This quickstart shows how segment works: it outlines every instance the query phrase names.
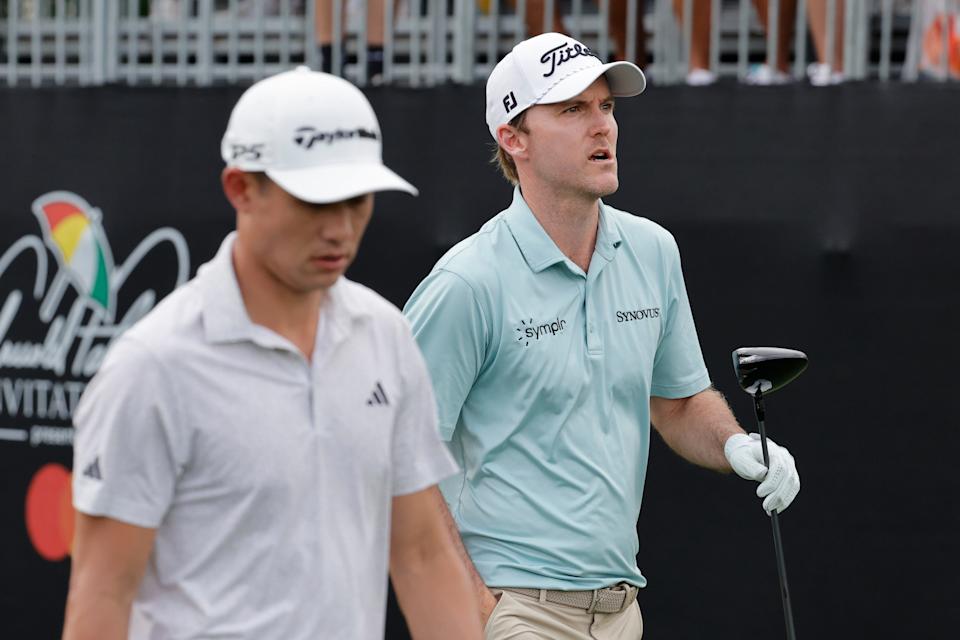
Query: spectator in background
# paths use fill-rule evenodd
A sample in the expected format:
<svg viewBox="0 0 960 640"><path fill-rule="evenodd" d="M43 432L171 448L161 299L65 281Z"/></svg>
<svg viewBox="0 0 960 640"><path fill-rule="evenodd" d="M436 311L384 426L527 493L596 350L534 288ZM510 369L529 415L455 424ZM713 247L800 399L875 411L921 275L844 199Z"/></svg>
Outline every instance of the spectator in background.
<svg viewBox="0 0 960 640"><path fill-rule="evenodd" d="M764 64L752 66L744 80L749 84L763 85L782 84L790 81L789 68L789 57L796 14L796 0L781 0L779 4L778 31L778 43L775 61L767 60ZM693 86L704 86L712 84L718 79L716 73L710 70L710 44L711 4L710 0L693 0L693 17L690 58L686 84ZM769 0L753 0L761 25L766 29L769 24ZM683 21L684 0L673 0L674 9L679 21Z"/></svg>
<svg viewBox="0 0 960 640"><path fill-rule="evenodd" d="M960 4L950 11L945 0L922 0L919 19L913 21L910 30L910 38L919 38L921 42L918 64L920 70L931 78L943 81L949 79L960 80ZM945 51L944 43L945 35L947 40Z"/></svg>
<svg viewBox="0 0 960 640"><path fill-rule="evenodd" d="M835 21L832 60L827 61L827 0L808 0L808 21L817 55L818 61L808 66L807 73L811 84L815 86L826 86L838 84L844 81L843 39L844 21L844 0L835 0Z"/></svg>
<svg viewBox="0 0 960 640"><path fill-rule="evenodd" d="M141 7L149 4L149 16L154 19L173 20L193 15L195 11L199 11L195 3L189 0L185 3L181 0L141 0ZM236 7L236 16L241 17L252 17L257 13L256 0L238 0ZM259 0L261 16L280 15L280 0ZM214 10L219 14L229 14L230 10L229 0L214 0ZM290 11L295 12L302 9L304 0L290 0Z"/></svg>
<svg viewBox="0 0 960 640"><path fill-rule="evenodd" d="M612 39L611 56L612 60L625 60L627 49L627 0L609 0L608 30ZM525 26L527 38L544 33L544 12L546 8L546 0L526 0ZM637 0L636 35L636 64L643 68L646 64L646 49L644 23L644 0ZM552 31L565 34L560 8L560 0L554 0L553 7ZM490 2L498 0L480 0L481 9L489 11ZM511 0L512 5L516 8L516 0Z"/></svg>

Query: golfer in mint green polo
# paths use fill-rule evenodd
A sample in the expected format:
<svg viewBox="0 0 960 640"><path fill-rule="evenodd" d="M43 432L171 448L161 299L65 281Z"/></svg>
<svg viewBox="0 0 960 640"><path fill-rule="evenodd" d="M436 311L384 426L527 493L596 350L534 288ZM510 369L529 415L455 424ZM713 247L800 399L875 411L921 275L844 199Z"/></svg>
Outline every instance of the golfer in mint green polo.
<svg viewBox="0 0 960 640"><path fill-rule="evenodd" d="M636 563L637 531L652 425L675 451L696 464L762 482L757 490L767 511L785 509L800 490L796 467L787 449L770 444L770 471L763 465L759 442L743 432L721 396L713 390L702 358L675 239L655 222L614 209L600 200L618 189L616 149L619 136L613 98L638 95L646 85L642 72L629 62L602 64L587 47L564 35L549 32L520 43L494 69L487 83L487 125L498 146L498 159L505 176L516 185L510 206L448 252L416 290L404 308L430 371L439 407L439 429L463 471L441 484L447 507L471 562L488 639L552 640L639 639L643 626L636 593L647 583Z"/></svg>

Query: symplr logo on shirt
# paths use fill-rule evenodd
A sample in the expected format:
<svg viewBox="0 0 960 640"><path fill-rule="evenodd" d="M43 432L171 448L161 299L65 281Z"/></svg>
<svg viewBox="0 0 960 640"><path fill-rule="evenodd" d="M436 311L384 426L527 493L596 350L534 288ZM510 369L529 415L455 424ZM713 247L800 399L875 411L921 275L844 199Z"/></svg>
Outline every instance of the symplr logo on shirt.
<svg viewBox="0 0 960 640"><path fill-rule="evenodd" d="M529 346L531 340L537 341L548 336L554 336L564 331L567 325L566 321L558 317L556 320L541 324L535 324L532 318L525 320L521 320L521 325L515 328L519 335L517 340L524 343L524 347Z"/></svg>

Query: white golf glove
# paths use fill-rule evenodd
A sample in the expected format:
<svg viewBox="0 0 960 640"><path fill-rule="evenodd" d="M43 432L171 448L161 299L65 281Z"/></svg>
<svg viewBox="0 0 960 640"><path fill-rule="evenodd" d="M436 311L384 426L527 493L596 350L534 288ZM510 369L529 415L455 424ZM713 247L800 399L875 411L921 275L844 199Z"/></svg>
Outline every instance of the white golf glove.
<svg viewBox="0 0 960 640"><path fill-rule="evenodd" d="M733 470L742 478L759 482L757 496L765 499L761 505L768 514L774 511L781 513L789 506L799 492L800 482L794 459L787 449L766 438L770 463L770 471L763 463L762 447L759 433L736 434L727 439L724 448L724 453Z"/></svg>

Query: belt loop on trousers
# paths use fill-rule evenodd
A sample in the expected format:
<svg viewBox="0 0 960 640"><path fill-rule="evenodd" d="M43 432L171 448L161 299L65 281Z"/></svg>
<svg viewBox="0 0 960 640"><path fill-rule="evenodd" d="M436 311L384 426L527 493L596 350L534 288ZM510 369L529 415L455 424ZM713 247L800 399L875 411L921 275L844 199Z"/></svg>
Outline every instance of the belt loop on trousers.
<svg viewBox="0 0 960 640"><path fill-rule="evenodd" d="M594 589L592 592L592 600L590 606L586 609L586 613L593 614L598 603L600 599L600 590Z"/></svg>
<svg viewBox="0 0 960 640"><path fill-rule="evenodd" d="M547 590L545 589L540 589L539 597L539 601L542 605L543 604L547 602Z"/></svg>

